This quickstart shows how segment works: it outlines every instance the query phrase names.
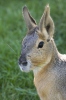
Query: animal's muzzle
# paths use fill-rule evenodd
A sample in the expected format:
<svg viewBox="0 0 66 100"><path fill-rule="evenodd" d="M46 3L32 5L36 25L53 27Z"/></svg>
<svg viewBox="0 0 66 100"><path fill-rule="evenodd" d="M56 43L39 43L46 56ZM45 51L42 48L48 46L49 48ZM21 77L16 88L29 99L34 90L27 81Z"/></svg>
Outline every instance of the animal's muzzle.
<svg viewBox="0 0 66 100"><path fill-rule="evenodd" d="M19 59L19 65L27 66L27 62L26 57L25 55L21 55Z"/></svg>

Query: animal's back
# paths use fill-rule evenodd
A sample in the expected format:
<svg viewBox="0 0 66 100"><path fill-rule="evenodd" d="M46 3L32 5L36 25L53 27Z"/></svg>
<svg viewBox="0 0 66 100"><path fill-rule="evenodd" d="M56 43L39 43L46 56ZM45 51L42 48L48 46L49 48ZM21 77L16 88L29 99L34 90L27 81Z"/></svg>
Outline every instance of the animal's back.
<svg viewBox="0 0 66 100"><path fill-rule="evenodd" d="M56 63L55 71L57 76L56 77L56 86L59 91L62 95L64 99L65 100L66 100L66 55L60 55L59 61L60 62Z"/></svg>

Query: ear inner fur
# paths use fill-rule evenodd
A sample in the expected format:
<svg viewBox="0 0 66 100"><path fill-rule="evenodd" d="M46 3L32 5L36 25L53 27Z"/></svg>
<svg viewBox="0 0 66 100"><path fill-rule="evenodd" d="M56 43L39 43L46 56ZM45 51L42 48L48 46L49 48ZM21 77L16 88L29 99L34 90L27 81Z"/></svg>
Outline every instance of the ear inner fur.
<svg viewBox="0 0 66 100"><path fill-rule="evenodd" d="M45 8L44 12L41 18L39 25L39 28L41 31L43 35L43 29L45 28L47 32L47 34L49 37L53 37L54 31L54 24L52 18L50 16L50 8L48 4Z"/></svg>

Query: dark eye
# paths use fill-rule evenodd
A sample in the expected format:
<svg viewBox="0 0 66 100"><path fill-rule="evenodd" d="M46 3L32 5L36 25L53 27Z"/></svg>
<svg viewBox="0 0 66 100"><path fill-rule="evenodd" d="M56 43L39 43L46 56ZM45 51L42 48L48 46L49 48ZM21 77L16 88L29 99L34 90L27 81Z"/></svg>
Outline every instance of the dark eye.
<svg viewBox="0 0 66 100"><path fill-rule="evenodd" d="M45 42L41 41L38 46L38 48L42 48L44 44L44 43Z"/></svg>

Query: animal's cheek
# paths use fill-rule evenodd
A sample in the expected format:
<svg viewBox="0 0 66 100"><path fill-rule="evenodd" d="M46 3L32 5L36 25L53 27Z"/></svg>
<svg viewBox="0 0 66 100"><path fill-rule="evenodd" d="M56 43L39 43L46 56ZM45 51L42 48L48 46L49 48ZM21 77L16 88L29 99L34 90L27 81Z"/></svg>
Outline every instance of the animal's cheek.
<svg viewBox="0 0 66 100"><path fill-rule="evenodd" d="M38 63L36 62L41 62L43 59L42 55L41 55L37 53L33 53L32 55L31 53L31 59L30 57L31 62Z"/></svg>
<svg viewBox="0 0 66 100"><path fill-rule="evenodd" d="M28 59L33 63L43 63L44 61L44 59L45 61L47 56L46 55L46 50L42 49L40 49L34 48L34 49L30 51L27 55L27 59Z"/></svg>

